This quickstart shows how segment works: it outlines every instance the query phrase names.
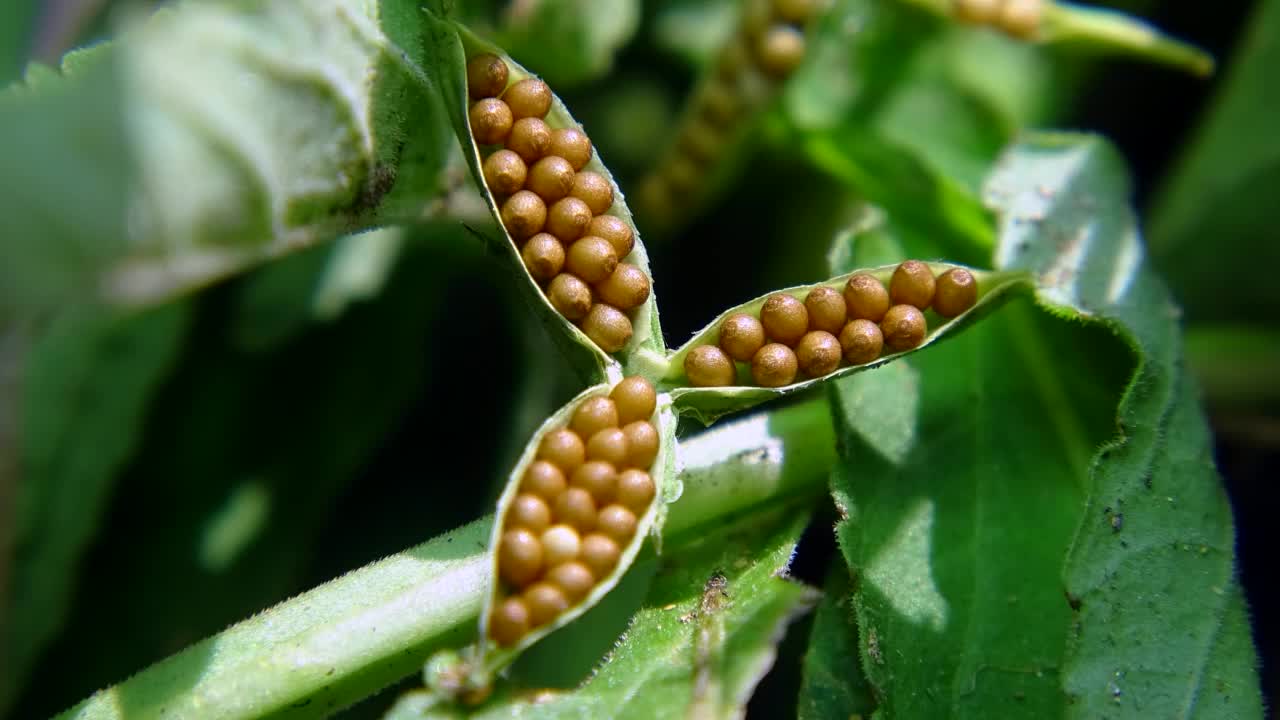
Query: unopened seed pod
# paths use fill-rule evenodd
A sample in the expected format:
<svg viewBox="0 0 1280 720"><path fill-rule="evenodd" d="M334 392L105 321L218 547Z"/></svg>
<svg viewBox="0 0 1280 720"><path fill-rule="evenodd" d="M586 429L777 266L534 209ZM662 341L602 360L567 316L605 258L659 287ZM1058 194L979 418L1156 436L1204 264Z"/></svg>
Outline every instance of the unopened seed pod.
<svg viewBox="0 0 1280 720"><path fill-rule="evenodd" d="M590 140L584 132L577 128L560 128L553 131L549 152L563 157L570 162L575 171L582 170L590 160L592 155L592 145Z"/></svg>
<svg viewBox="0 0 1280 720"><path fill-rule="evenodd" d="M590 288L585 282L571 274L563 272L553 278L547 288L547 297L551 304L561 315L570 320L579 320L586 316L592 305L592 296Z"/></svg>
<svg viewBox="0 0 1280 720"><path fill-rule="evenodd" d="M468 90L471 98L476 100L499 96L507 85L509 70L506 64L498 56L491 53L483 53L473 57L468 61L466 69Z"/></svg>
<svg viewBox="0 0 1280 720"><path fill-rule="evenodd" d="M534 117L527 117L514 121L506 142L506 149L515 153L527 164L535 163L547 155L551 146L552 130L542 119Z"/></svg>
<svg viewBox="0 0 1280 720"><path fill-rule="evenodd" d="M651 292L651 284L647 275L637 265L619 262L611 275L595 287L596 293L602 301L625 311L638 307L647 300Z"/></svg>
<svg viewBox="0 0 1280 720"><path fill-rule="evenodd" d="M498 195L511 195L522 189L527 178L527 168L525 162L515 153L507 149L501 149L491 154L484 162L483 167L484 180L490 191Z"/></svg>
<svg viewBox="0 0 1280 720"><path fill-rule="evenodd" d="M536 78L526 78L508 87L502 96L510 108L512 114L515 119L530 117L543 118L549 110L551 105L552 95L550 88L544 81Z"/></svg>
<svg viewBox="0 0 1280 720"><path fill-rule="evenodd" d="M895 305L911 305L921 310L928 308L934 297L936 286L936 281L931 268L926 264L917 260L907 260L899 265L892 275L889 290L890 298Z"/></svg>
<svg viewBox="0 0 1280 720"><path fill-rule="evenodd" d="M933 301L933 308L938 314L946 318L951 318L957 316L971 308L975 305L977 298L977 282L971 272L963 268L954 268L942 274L937 280L935 293Z"/></svg>
<svg viewBox="0 0 1280 720"><path fill-rule="evenodd" d="M697 387L720 387L733 385L736 380L736 371L732 360L718 346L704 345L693 348L686 356L683 365L686 376L690 384Z"/></svg>
<svg viewBox="0 0 1280 720"><path fill-rule="evenodd" d="M776 388L794 383L798 370L798 362L795 353L786 345L779 343L770 343L761 348L752 358L751 371L756 384L763 387Z"/></svg>
<svg viewBox="0 0 1280 720"><path fill-rule="evenodd" d="M588 337L607 353L616 353L622 351L630 341L634 332L630 319L618 309L605 303L595 303L582 321L581 328Z"/></svg>
<svg viewBox="0 0 1280 720"><path fill-rule="evenodd" d="M809 321L808 312L803 303L790 295L778 293L768 297L760 311L760 320L766 335L771 341L793 347L809 329Z"/></svg>
<svg viewBox="0 0 1280 720"><path fill-rule="evenodd" d="M894 351L903 351L912 349L919 346L924 340L927 330L926 320L922 312L914 305L902 304L891 307L880 324L885 346Z"/></svg>
<svg viewBox="0 0 1280 720"><path fill-rule="evenodd" d="M478 143L486 145L498 144L503 142L507 137L514 122L512 112L508 105L500 99L494 98L488 98L475 102L470 108L469 117L472 134Z"/></svg>

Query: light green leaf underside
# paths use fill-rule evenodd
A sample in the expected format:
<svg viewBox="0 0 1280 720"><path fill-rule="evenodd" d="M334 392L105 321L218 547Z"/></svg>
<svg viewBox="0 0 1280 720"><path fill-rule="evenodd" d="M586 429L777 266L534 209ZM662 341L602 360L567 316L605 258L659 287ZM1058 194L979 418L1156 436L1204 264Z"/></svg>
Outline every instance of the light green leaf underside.
<svg viewBox="0 0 1280 720"><path fill-rule="evenodd" d="M1075 605L1062 670L1062 687L1073 700L1067 714L1073 717L1261 717L1261 708L1252 645L1240 628L1240 594L1233 575L1233 529L1230 510L1212 459L1208 431L1198 405L1194 383L1184 370L1177 312L1165 287L1149 272L1128 200L1129 184L1119 156L1099 139L1066 135L1040 135L1027 138L1007 152L987 187L988 200L1002 212L997 266L1037 273L1039 301L1065 315L1104 324L1129 345L1138 365L1120 401L1110 443L1093 457L1084 487L1085 505L1061 574L1069 597Z"/></svg>

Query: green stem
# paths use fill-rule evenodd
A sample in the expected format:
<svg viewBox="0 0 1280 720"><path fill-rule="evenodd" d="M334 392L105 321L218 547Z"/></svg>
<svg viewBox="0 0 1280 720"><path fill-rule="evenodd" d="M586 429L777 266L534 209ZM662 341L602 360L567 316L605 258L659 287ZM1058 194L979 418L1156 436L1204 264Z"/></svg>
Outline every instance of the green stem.
<svg viewBox="0 0 1280 720"><path fill-rule="evenodd" d="M199 718L323 717L419 670L432 651L448 646L460 646L473 639L487 581L486 546L492 521L490 516L342 577L285 602L154 665L126 681L98 693L59 717L92 719ZM720 427L682 442L684 497L672 506L666 528L667 552L674 552L680 539L700 534L699 529L748 513L821 494L835 456L834 433L824 395L816 394L807 401Z"/></svg>

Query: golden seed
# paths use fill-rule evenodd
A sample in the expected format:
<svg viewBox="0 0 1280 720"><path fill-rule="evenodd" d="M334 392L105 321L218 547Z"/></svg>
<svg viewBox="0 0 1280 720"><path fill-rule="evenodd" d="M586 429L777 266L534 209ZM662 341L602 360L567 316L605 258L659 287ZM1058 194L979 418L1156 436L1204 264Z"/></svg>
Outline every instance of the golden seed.
<svg viewBox="0 0 1280 720"><path fill-rule="evenodd" d="M586 316L592 305L592 297L590 287L580 279L571 274L563 272L553 278L547 288L547 296L550 302L560 314L570 320L578 320Z"/></svg>
<svg viewBox="0 0 1280 720"><path fill-rule="evenodd" d="M1011 36L1025 40L1033 40L1038 37L1042 20L1043 8L1043 0L1006 0L1001 9L997 23L1000 29Z"/></svg>
<svg viewBox="0 0 1280 720"><path fill-rule="evenodd" d="M627 436L620 428L605 428L591 436L587 443L587 461L603 461L618 467L625 465L629 455L629 446Z"/></svg>
<svg viewBox="0 0 1280 720"><path fill-rule="evenodd" d="M977 299L977 283L972 273L963 268L954 268L945 272L938 278L933 303L934 310L940 315L947 318L955 317L973 307Z"/></svg>
<svg viewBox="0 0 1280 720"><path fill-rule="evenodd" d="M505 102L496 98L487 98L473 103L469 111L469 120L472 134L478 144L485 145L490 145L502 143L508 135L513 125L512 111Z"/></svg>
<svg viewBox="0 0 1280 720"><path fill-rule="evenodd" d="M530 493L520 493L513 500L506 519L507 527L522 527L537 533L544 531L551 525L551 511L545 500L538 495Z"/></svg>
<svg viewBox="0 0 1280 720"><path fill-rule="evenodd" d="M589 493L594 503L598 506L602 506L612 501L616 495L617 475L614 465L607 461L601 460L591 460L579 467L571 476L571 488L581 488Z"/></svg>
<svg viewBox="0 0 1280 720"><path fill-rule="evenodd" d="M1006 0L953 0L952 7L952 13L959 21L975 24L991 24L997 21L1001 7Z"/></svg>
<svg viewBox="0 0 1280 720"><path fill-rule="evenodd" d="M543 562L546 567L551 567L576 559L580 551L581 539L576 529L567 524L557 524L542 532L540 538L543 551Z"/></svg>
<svg viewBox="0 0 1280 720"><path fill-rule="evenodd" d="M785 25L774 25L757 40L756 47L757 62L766 73L775 78L783 78L795 69L804 59L806 44L804 34L796 28Z"/></svg>
<svg viewBox="0 0 1280 720"><path fill-rule="evenodd" d="M633 309L643 304L648 299L651 292L651 283L644 271L634 264L620 262L610 276L596 286L595 290L600 299L624 311Z"/></svg>
<svg viewBox="0 0 1280 720"><path fill-rule="evenodd" d="M630 319L618 309L605 303L596 303L591 308L586 317L582 320L581 329L588 337L607 353L617 353L626 347L634 334Z"/></svg>
<svg viewBox="0 0 1280 720"><path fill-rule="evenodd" d="M810 329L824 331L833 335L839 333L846 323L847 317L847 305L842 293L832 288L823 286L814 289L807 295L804 303L809 317Z"/></svg>
<svg viewBox="0 0 1280 720"><path fill-rule="evenodd" d="M522 597L528 609L531 627L538 627L550 622L568 609L570 603L561 588L543 580L532 585L523 593Z"/></svg>
<svg viewBox="0 0 1280 720"><path fill-rule="evenodd" d="M556 464L547 460L539 459L530 464L525 473L520 488L522 492L532 493L542 497L545 501L553 501L567 488L567 482L564 474ZM542 446L546 445L545 437ZM541 456L541 445L539 455Z"/></svg>
<svg viewBox="0 0 1280 720"><path fill-rule="evenodd" d="M598 578L606 575L617 565L621 552L617 543L609 536L599 533L592 533L585 536L582 543L581 560Z"/></svg>
<svg viewBox="0 0 1280 720"><path fill-rule="evenodd" d="M554 155L549 155L537 161L529 170L526 188L535 193L549 204L567 196L573 187L574 177L574 172L568 161L561 157Z"/></svg>
<svg viewBox="0 0 1280 720"><path fill-rule="evenodd" d="M590 210L582 200L572 197L564 197L553 204L548 212L547 221L547 230L567 244L582 237L593 216Z"/></svg>
<svg viewBox="0 0 1280 720"><path fill-rule="evenodd" d="M526 163L534 163L547 155L551 145L552 130L542 119L534 117L526 117L515 121L506 141L506 148L516 153Z"/></svg>
<svg viewBox="0 0 1280 720"><path fill-rule="evenodd" d="M842 357L842 348L836 337L830 333L819 329L808 333L802 338L795 351L799 367L808 377L813 378L821 377L829 374L839 367Z"/></svg>
<svg viewBox="0 0 1280 720"><path fill-rule="evenodd" d="M894 351L905 351L919 346L924 340L927 330L926 320L922 312L915 306L906 304L899 304L890 308L886 314L880 325L885 345Z"/></svg>
<svg viewBox="0 0 1280 720"><path fill-rule="evenodd" d="M496 195L510 195L520 190L524 185L527 175L527 168L524 161L515 153L507 149L500 149L488 156L483 163L483 174L486 184L492 193Z"/></svg>
<svg viewBox="0 0 1280 720"><path fill-rule="evenodd" d="M555 501L554 517L557 522L571 525L584 533L595 528L597 513L597 505L587 489L579 487L569 487Z"/></svg>
<svg viewBox="0 0 1280 720"><path fill-rule="evenodd" d="M583 400L575 410L571 417L570 428L581 437L589 438L597 432L607 428L615 428L619 426L617 406L613 400L604 396L594 396Z"/></svg>
<svg viewBox="0 0 1280 720"><path fill-rule="evenodd" d="M569 271L589 283L598 283L608 278L618 266L618 257L614 248L607 240L593 236L584 236L570 244L566 258L566 266Z"/></svg>
<svg viewBox="0 0 1280 720"><path fill-rule="evenodd" d="M927 264L917 260L907 260L898 266L891 277L889 289L890 297L894 305L912 305L921 310L928 308L935 294L936 282L932 271Z"/></svg>
<svg viewBox="0 0 1280 720"><path fill-rule="evenodd" d="M571 561L551 568L548 572L546 577L547 581L554 583L562 589L571 602L576 602L587 595L595 584L595 578L590 569L580 561Z"/></svg>
<svg viewBox="0 0 1280 720"><path fill-rule="evenodd" d="M736 313L726 318L720 326L719 345L730 358L747 363L765 343L765 331L759 319L746 313Z"/></svg>
<svg viewBox="0 0 1280 720"><path fill-rule="evenodd" d="M642 515L647 510L655 495L656 489L651 477L646 471L635 469L628 469L619 474L617 492L617 502L630 509L638 515Z"/></svg>
<svg viewBox="0 0 1280 720"><path fill-rule="evenodd" d="M809 316L804 304L790 295L778 293L767 298L760 311L760 320L766 335L770 340L793 347L809 329Z"/></svg>
<svg viewBox="0 0 1280 720"><path fill-rule="evenodd" d="M525 528L516 528L503 533L499 543L498 558L499 573L503 580L516 587L522 587L535 580L543 566L543 547L536 534Z"/></svg>
<svg viewBox="0 0 1280 720"><path fill-rule="evenodd" d="M703 91L699 99L700 107L703 116L710 126L717 128L725 129L736 119L739 109L739 99L735 91L724 82L711 82Z"/></svg>
<svg viewBox="0 0 1280 720"><path fill-rule="evenodd" d="M597 519L597 527L599 531L615 539L621 544L626 544L635 533L637 522L636 516L630 509L618 504L611 504L601 510Z"/></svg>
<svg viewBox="0 0 1280 720"><path fill-rule="evenodd" d="M811 18L817 6L817 0L773 0L773 12L776 17L786 22L803 25Z"/></svg>
<svg viewBox="0 0 1280 720"><path fill-rule="evenodd" d="M791 384L795 379L798 369L798 363L795 353L788 347L780 343L771 343L761 348L752 358L751 369L752 375L757 385L764 387L780 387Z"/></svg>
<svg viewBox="0 0 1280 720"><path fill-rule="evenodd" d="M580 466L585 460L585 446L579 435L568 429L562 428L547 433L540 444L537 455L538 459L548 461L554 465L564 474L570 474Z"/></svg>
<svg viewBox="0 0 1280 720"><path fill-rule="evenodd" d="M546 205L539 196L527 190L521 190L513 195L504 202L501 209L502 221L509 234L519 242L543 230L548 215Z"/></svg>
<svg viewBox="0 0 1280 720"><path fill-rule="evenodd" d="M704 345L693 348L686 356L684 362L685 374L692 385L700 387L720 387L733 385L736 380L736 369L731 359L718 346Z"/></svg>
<svg viewBox="0 0 1280 720"><path fill-rule="evenodd" d="M467 62L466 71L469 94L471 98L478 99L498 96L506 86L508 79L509 71L507 65L498 56L488 53L483 53L472 58Z"/></svg>
<svg viewBox="0 0 1280 720"><path fill-rule="evenodd" d="M551 144L549 152L565 158L571 163L575 171L579 171L590 161L592 154L592 145L590 140L584 132L577 128L561 128L553 131Z"/></svg>
<svg viewBox="0 0 1280 720"><path fill-rule="evenodd" d="M726 137L724 133L701 122L695 120L690 124L686 125L678 140L678 147L691 158L702 164L708 164L718 156L726 141Z"/></svg>
<svg viewBox="0 0 1280 720"><path fill-rule="evenodd" d="M503 93L502 97L510 107L512 115L516 120L527 117L543 118L550 109L552 94L548 85L542 80L535 78L527 78L512 85Z"/></svg>
<svg viewBox="0 0 1280 720"><path fill-rule="evenodd" d="M528 633L530 626L530 613L524 601L516 596L506 600L494 609L490 618L490 634L499 645L508 646L516 644L522 637Z"/></svg>
<svg viewBox="0 0 1280 720"><path fill-rule="evenodd" d="M540 283L544 283L559 274L563 268L565 260L565 253L562 245L555 237L547 233L538 233L527 241L521 251L522 259L531 276Z"/></svg>
<svg viewBox="0 0 1280 720"><path fill-rule="evenodd" d="M573 175L571 195L584 201L593 214L598 215L605 213L613 204L613 188L607 179L601 174L589 171L585 171Z"/></svg>
<svg viewBox="0 0 1280 720"><path fill-rule="evenodd" d="M629 453L624 465L635 468L646 469L652 466L659 450L660 438L658 431L652 424L645 420L638 420L625 425L622 429L628 440Z"/></svg>
<svg viewBox="0 0 1280 720"><path fill-rule="evenodd" d="M637 375L625 378L621 381L611 390L610 395L616 406L620 425L625 425L640 420L648 420L653 414L656 408L656 392L653 386L646 378Z"/></svg>
<svg viewBox="0 0 1280 720"><path fill-rule="evenodd" d="M634 233L630 226L620 218L612 215L596 215L589 224L586 234L603 238L612 244L619 258L623 258L630 254L634 246Z"/></svg>
<svg viewBox="0 0 1280 720"><path fill-rule="evenodd" d="M863 319L857 319L849 322L841 332L839 339L845 360L851 364L858 365L872 362L880 356L883 346L883 336L879 325L869 320Z"/></svg>
<svg viewBox="0 0 1280 720"><path fill-rule="evenodd" d="M851 277L847 282L843 292L847 307L849 319L866 319L877 323L882 319L890 304L888 292L880 281L870 274L860 273Z"/></svg>

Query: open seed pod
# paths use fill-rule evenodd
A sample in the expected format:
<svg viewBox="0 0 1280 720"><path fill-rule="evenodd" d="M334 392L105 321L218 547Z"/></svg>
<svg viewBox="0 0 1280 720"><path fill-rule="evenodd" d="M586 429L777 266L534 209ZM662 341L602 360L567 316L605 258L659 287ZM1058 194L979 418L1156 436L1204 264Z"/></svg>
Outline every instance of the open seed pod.
<svg viewBox="0 0 1280 720"><path fill-rule="evenodd" d="M817 284L787 288L725 311L667 359L664 367L645 368L650 377L659 377L659 390L670 393L675 410L709 423L724 414L739 411L781 395L801 391L826 380L877 367L940 340L992 309L1012 291L1031 287L1025 274L985 271L951 264L910 262L854 271Z"/></svg>
<svg viewBox="0 0 1280 720"><path fill-rule="evenodd" d="M432 45L441 56L441 66L455 69L439 80L444 102L464 149L465 156L501 234L500 248L521 275L536 313L568 349L568 354L585 378L619 377L632 356L641 351L660 356L666 353L653 294L648 258L623 194L593 148L584 143L561 142L564 132L547 141L545 131L582 130L556 95L494 45L486 43L462 27L427 10L428 25L434 36ZM627 237L615 245L621 250L610 256L600 254L597 241L589 241L571 253L575 243L594 227L586 221L615 218ZM510 113L490 122L480 109L485 145L474 137L471 107L503 98L510 100ZM468 61L484 56L496 57L505 68L506 81L489 80L502 71L485 74L473 68L473 88L468 88ZM565 260L559 261L542 251L522 255L522 244L541 231L539 241L545 249L548 234L562 242ZM529 86L528 80L546 90L550 102L517 91ZM473 99L472 91L491 92L502 85L502 98ZM502 156L503 163L492 162L487 176L485 161L502 147L511 151ZM545 275L562 271L571 282L547 281ZM569 272L571 268L589 277L585 282ZM542 280L530 273L525 264L532 263ZM521 173L518 157L531 160ZM522 191L504 193L523 181ZM643 288L634 287L637 279L643 280ZM565 292L568 287L576 288L576 295ZM618 309L619 302L633 305ZM509 115L510 128L503 124Z"/></svg>
<svg viewBox="0 0 1280 720"><path fill-rule="evenodd" d="M617 383L595 386L578 395L543 424L526 446L499 500L490 542L492 577L480 620L480 665L488 674L503 668L530 645L585 613L612 589L634 561L648 535L658 535L668 502L679 495L673 452L676 421L667 395L657 394L650 382L633 375Z"/></svg>

